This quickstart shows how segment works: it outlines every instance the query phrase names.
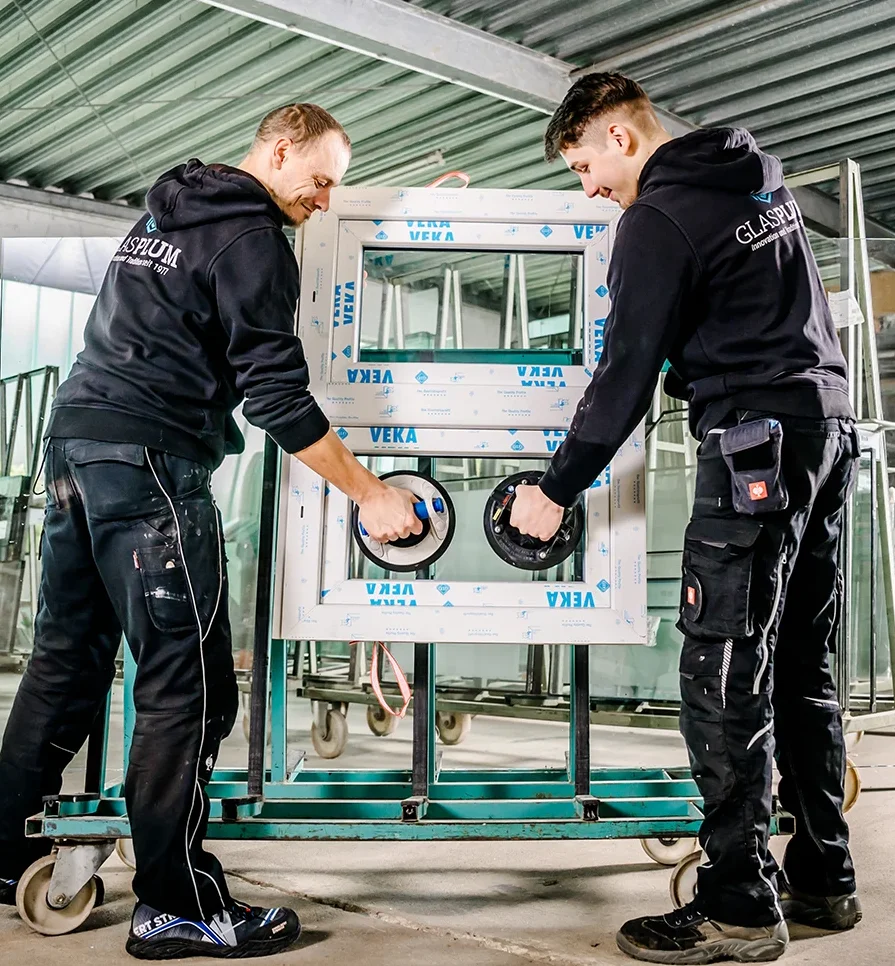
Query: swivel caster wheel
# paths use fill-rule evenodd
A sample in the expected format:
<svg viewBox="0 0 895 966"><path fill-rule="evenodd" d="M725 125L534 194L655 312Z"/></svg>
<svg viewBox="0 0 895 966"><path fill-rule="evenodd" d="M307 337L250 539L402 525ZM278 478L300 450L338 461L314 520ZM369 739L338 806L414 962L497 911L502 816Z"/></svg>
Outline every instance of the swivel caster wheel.
<svg viewBox="0 0 895 966"><path fill-rule="evenodd" d="M117 840L115 850L118 857L123 864L132 871L136 871L136 862L132 839L121 838Z"/></svg>
<svg viewBox="0 0 895 966"><path fill-rule="evenodd" d="M16 905L19 916L35 931L43 935L56 936L67 934L79 928L86 920L95 907L102 903L104 896L103 881L95 875L80 890L68 905L59 909L52 908L48 903L48 890L50 886L56 861L56 855L48 855L41 858L30 866L19 881L16 894Z"/></svg>
<svg viewBox="0 0 895 966"><path fill-rule="evenodd" d="M644 851L657 864L667 866L675 866L699 848L698 840L693 838L658 837L660 838L644 838L640 840Z"/></svg>
<svg viewBox="0 0 895 966"><path fill-rule="evenodd" d="M472 715L467 713L436 712L436 727L440 739L443 744L451 746L460 744L466 737L471 729Z"/></svg>
<svg viewBox="0 0 895 966"><path fill-rule="evenodd" d="M334 759L341 755L347 745L349 731L346 717L337 710L331 709L326 712L325 723L325 733L320 729L316 721L312 724L311 731L312 744L318 756L324 759Z"/></svg>
<svg viewBox="0 0 895 966"><path fill-rule="evenodd" d="M692 901L696 897L698 876L697 869L704 862L705 856L700 848L687 856L679 862L671 874L670 885L670 895L674 908L678 909Z"/></svg>
<svg viewBox="0 0 895 966"><path fill-rule="evenodd" d="M852 809L858 800L861 790L862 784L859 771L853 760L847 757L844 787L844 791L843 812L847 812Z"/></svg>
<svg viewBox="0 0 895 966"><path fill-rule="evenodd" d="M378 705L369 705L366 711L366 719L369 730L375 735L379 737L384 737L392 734L396 731L398 724L398 718L393 715L388 714L385 710Z"/></svg>

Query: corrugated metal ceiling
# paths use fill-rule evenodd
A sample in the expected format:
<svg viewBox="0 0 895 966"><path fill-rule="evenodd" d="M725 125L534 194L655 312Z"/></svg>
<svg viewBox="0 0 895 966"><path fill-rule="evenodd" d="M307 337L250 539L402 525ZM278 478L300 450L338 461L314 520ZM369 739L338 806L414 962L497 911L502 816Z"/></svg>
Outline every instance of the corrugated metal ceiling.
<svg viewBox="0 0 895 966"><path fill-rule="evenodd" d="M294 100L315 100L329 109L344 123L356 146L349 182L423 184L451 166L465 168L479 185L571 184L568 174L541 161L539 141L545 123L542 115L446 83L189 0L108 0L98 3L69 0L17 0L0 7L0 178L136 203L157 174L190 156L233 162L240 160L262 115L273 107ZM444 161L431 158L439 150Z"/></svg>
<svg viewBox="0 0 895 966"><path fill-rule="evenodd" d="M235 162L242 156L257 120L271 107L295 99L317 100L343 120L356 146L349 182L423 184L448 167L468 170L477 185L571 187L574 183L560 165L549 166L540 158L544 116L377 60L324 44L190 0L16 0L0 4L0 178L140 204L143 192L158 173L190 156ZM850 154L862 161L869 212L895 225L895 187L890 183L895 154L895 73L891 69L895 39L895 0L774 0L726 3L697 0L621 0L584 4L577 0L413 0L419 5L580 65L620 66L643 82L658 104L696 123L749 125L764 146L782 155L790 171L828 164Z"/></svg>
<svg viewBox="0 0 895 966"><path fill-rule="evenodd" d="M847 156L861 161L868 212L890 224L895 224L895 70L895 0L742 0L730 2L699 0L610 0L588 4L573 0L411 0L415 4L583 67L624 70L642 83L659 106L701 126L743 125L751 129L763 147L783 157L788 172L802 171L835 163ZM824 186L835 194L836 184Z"/></svg>

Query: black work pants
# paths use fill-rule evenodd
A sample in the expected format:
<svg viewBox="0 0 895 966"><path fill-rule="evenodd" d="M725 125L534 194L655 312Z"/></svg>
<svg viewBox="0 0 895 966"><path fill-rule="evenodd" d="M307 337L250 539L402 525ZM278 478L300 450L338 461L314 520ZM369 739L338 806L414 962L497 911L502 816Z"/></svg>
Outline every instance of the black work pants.
<svg viewBox="0 0 895 966"><path fill-rule="evenodd" d="M202 847L210 808L205 790L221 743L234 724L238 699L230 642L227 585L220 518L209 488L209 471L198 463L131 444L55 438L49 442L46 461L47 503L42 546L42 574L33 652L15 699L0 750L0 878L18 879L30 863L50 850L50 842L24 838L25 817L40 810L42 796L59 793L63 771L83 744L110 690L122 629L137 665L134 693L136 720L125 787L137 867L133 885L137 897L160 911L191 918L208 918L230 902L221 864Z"/></svg>
<svg viewBox="0 0 895 966"><path fill-rule="evenodd" d="M778 416L783 428L782 471L789 494L789 507L771 513L737 514L731 497L731 472L721 453L719 429L709 434L699 447L695 502L685 539L680 629L685 636L681 658L681 729L687 743L693 774L706 804L700 839L708 860L698 872L698 899L711 918L737 925L767 925L781 918L775 880L777 865L768 850L773 762L775 755L781 777L778 792L781 806L795 817L796 832L786 848L784 868L793 886L813 895L841 895L855 890L854 871L848 847L848 829L842 813L845 751L841 714L829 665L830 648L836 632L841 590L838 555L843 508L851 489L859 448L853 423L837 419L815 420ZM738 413L740 421L755 418L758 414Z"/></svg>

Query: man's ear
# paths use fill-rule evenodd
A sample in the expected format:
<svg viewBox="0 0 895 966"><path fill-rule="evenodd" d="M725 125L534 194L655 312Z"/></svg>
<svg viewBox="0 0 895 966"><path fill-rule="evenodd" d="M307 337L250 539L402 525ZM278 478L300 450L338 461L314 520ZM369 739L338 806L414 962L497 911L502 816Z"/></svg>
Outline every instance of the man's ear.
<svg viewBox="0 0 895 966"><path fill-rule="evenodd" d="M635 149L634 141L627 126L618 122L614 122L608 126L607 132L610 143L616 145L618 150L624 155L628 155L633 153Z"/></svg>
<svg viewBox="0 0 895 966"><path fill-rule="evenodd" d="M292 143L291 139L282 137L275 142L272 153L273 164L276 169L281 169L285 161L288 150Z"/></svg>

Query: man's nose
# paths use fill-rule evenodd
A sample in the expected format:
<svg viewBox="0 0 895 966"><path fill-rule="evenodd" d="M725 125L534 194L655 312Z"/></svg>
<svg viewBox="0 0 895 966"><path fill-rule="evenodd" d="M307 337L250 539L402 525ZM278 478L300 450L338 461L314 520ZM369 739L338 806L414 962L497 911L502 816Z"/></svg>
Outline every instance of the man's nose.
<svg viewBox="0 0 895 966"><path fill-rule="evenodd" d="M599 194L599 189L589 177L580 176L582 187L587 197L592 199Z"/></svg>

